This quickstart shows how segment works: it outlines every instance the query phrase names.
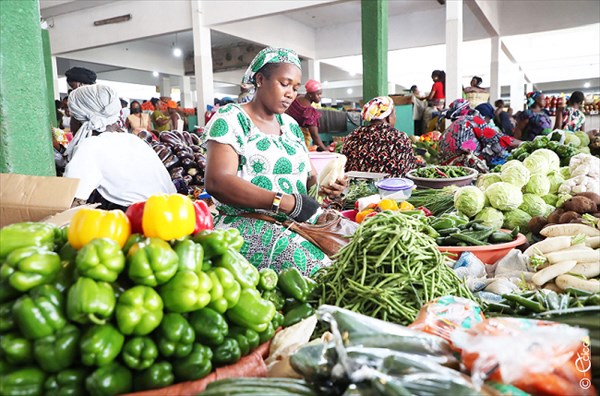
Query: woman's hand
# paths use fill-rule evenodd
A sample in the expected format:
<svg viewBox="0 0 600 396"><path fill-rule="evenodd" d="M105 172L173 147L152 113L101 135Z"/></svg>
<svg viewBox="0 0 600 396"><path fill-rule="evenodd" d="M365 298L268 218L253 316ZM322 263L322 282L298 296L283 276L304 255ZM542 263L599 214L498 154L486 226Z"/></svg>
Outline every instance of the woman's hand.
<svg viewBox="0 0 600 396"><path fill-rule="evenodd" d="M321 186L319 193L321 195L329 198L330 199L335 199L341 195L345 190L348 186L348 178L347 176L342 179L338 179L332 184L328 186Z"/></svg>

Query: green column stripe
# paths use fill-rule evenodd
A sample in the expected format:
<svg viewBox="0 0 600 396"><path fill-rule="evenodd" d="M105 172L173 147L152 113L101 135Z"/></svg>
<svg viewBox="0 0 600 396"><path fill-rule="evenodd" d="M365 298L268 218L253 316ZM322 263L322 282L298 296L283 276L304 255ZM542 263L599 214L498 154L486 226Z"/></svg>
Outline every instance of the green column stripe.
<svg viewBox="0 0 600 396"><path fill-rule="evenodd" d="M363 98L365 102L377 96L388 95L388 72L387 63L388 59L387 55L388 47L388 4L387 0L361 0L362 42L363 70Z"/></svg>

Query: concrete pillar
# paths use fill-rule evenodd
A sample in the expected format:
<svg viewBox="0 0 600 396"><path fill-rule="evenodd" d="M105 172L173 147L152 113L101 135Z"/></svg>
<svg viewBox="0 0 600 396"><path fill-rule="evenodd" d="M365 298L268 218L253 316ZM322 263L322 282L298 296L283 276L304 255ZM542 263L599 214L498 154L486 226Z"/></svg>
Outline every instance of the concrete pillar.
<svg viewBox="0 0 600 396"><path fill-rule="evenodd" d="M49 102L42 37L40 26L39 2L35 0L3 0L0 4L0 56L2 63L0 70L0 173L16 173L43 176L55 176L55 171L48 106Z"/></svg>
<svg viewBox="0 0 600 396"><path fill-rule="evenodd" d="M307 62L308 66L307 69L307 76L306 80L308 80L312 79L321 82L320 71L320 62L317 60L312 59L308 59Z"/></svg>
<svg viewBox="0 0 600 396"><path fill-rule="evenodd" d="M462 52L463 34L463 0L446 1L446 84L445 88L446 104L450 104L455 100L462 97L461 70L460 65Z"/></svg>
<svg viewBox="0 0 600 396"><path fill-rule="evenodd" d="M532 83L526 83L525 87L526 87L525 91L526 93L531 92L534 90L534 87Z"/></svg>
<svg viewBox="0 0 600 396"><path fill-rule="evenodd" d="M160 96L169 97L171 97L171 84L170 77L162 77L160 81Z"/></svg>
<svg viewBox="0 0 600 396"><path fill-rule="evenodd" d="M58 79L57 59L56 56L52 56L51 63L52 63L53 83L53 98L55 99L59 99L60 101L60 91Z"/></svg>
<svg viewBox="0 0 600 396"><path fill-rule="evenodd" d="M490 101L492 104L501 97L501 87L499 78L500 70L501 41L499 36L495 36L491 38L491 54L490 77Z"/></svg>
<svg viewBox="0 0 600 396"><path fill-rule="evenodd" d="M361 19L362 41L363 75L363 97L366 102L376 96L387 95L388 87L388 6L387 0L361 0Z"/></svg>
<svg viewBox="0 0 600 396"><path fill-rule="evenodd" d="M524 97L524 84L525 86L524 73L517 64L513 64L511 68L511 74L510 97L510 102L514 112L515 113L524 109L525 98Z"/></svg>
<svg viewBox="0 0 600 396"><path fill-rule="evenodd" d="M184 108L191 108L193 107L191 91L191 77L187 76L181 76L181 106Z"/></svg>
<svg viewBox="0 0 600 396"><path fill-rule="evenodd" d="M54 79L52 63L52 55L50 43L49 33L47 29L43 28L41 30L43 47L44 59L44 65L46 82L47 88L47 96L48 104L47 109L50 123L53 127L57 127L57 122L54 99Z"/></svg>
<svg viewBox="0 0 600 396"><path fill-rule="evenodd" d="M396 84L393 82L388 82L388 91L387 95L392 95L396 93Z"/></svg>
<svg viewBox="0 0 600 396"><path fill-rule="evenodd" d="M197 98L198 125L204 125L204 114L207 109L207 105L213 105L214 97L214 90L212 61L211 44L210 29L204 26L202 8L200 0L191 0L193 32L194 50L195 75Z"/></svg>

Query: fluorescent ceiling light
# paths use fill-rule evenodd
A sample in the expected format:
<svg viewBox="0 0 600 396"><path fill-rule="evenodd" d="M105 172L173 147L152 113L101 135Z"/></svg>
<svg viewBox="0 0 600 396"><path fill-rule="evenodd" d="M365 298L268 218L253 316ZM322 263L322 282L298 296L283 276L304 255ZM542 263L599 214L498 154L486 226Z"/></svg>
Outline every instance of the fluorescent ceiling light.
<svg viewBox="0 0 600 396"><path fill-rule="evenodd" d="M586 82L585 84L584 82L584 88L590 88L591 85L590 82Z"/></svg>
<svg viewBox="0 0 600 396"><path fill-rule="evenodd" d="M346 94L352 94L353 93L353 89L352 88L348 88L346 92L348 93Z"/></svg>
<svg viewBox="0 0 600 396"><path fill-rule="evenodd" d="M173 51L173 55L176 57L181 57L182 55L182 50L179 48L174 48Z"/></svg>
<svg viewBox="0 0 600 396"><path fill-rule="evenodd" d="M153 71L153 77L158 77L159 75L160 74L156 71Z"/></svg>

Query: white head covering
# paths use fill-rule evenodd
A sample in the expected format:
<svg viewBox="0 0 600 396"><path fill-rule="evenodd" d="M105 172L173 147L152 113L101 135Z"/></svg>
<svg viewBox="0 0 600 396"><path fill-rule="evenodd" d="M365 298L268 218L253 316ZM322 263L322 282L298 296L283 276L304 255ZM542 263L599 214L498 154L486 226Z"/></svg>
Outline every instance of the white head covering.
<svg viewBox="0 0 600 396"><path fill-rule="evenodd" d="M121 103L118 95L112 88L102 85L88 85L77 88L69 95L68 106L72 117L83 123L78 131L73 131L74 135L73 140L69 143L66 154L69 161L72 157L78 144L91 135L93 131L104 132L107 127L119 121L121 112Z"/></svg>

